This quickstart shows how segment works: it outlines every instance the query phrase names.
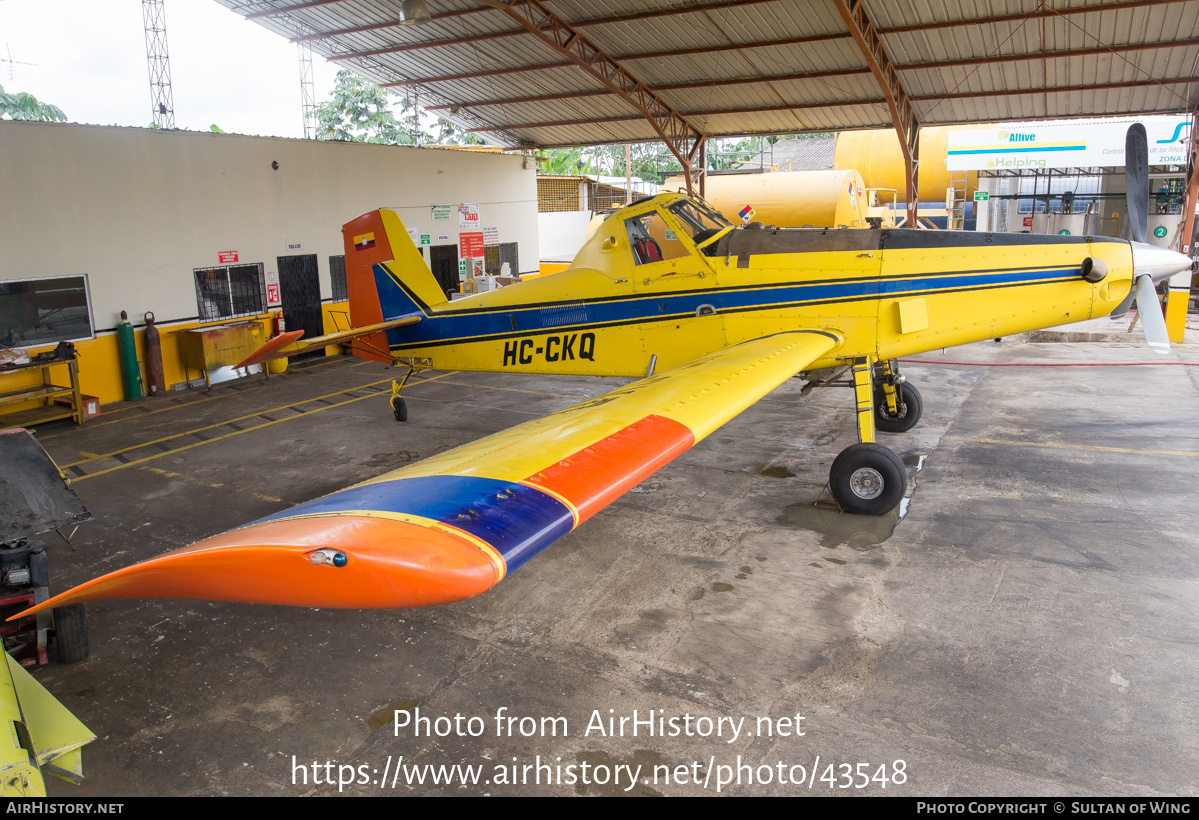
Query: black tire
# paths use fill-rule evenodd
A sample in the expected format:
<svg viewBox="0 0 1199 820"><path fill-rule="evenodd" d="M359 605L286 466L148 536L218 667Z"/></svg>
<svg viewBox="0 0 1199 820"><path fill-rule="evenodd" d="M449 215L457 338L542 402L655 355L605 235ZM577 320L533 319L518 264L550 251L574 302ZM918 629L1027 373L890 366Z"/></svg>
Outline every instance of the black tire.
<svg viewBox="0 0 1199 820"><path fill-rule="evenodd" d="M90 652L84 604L78 603L58 608L53 611L54 635L58 661L67 664L78 663L88 658Z"/></svg>
<svg viewBox="0 0 1199 820"><path fill-rule="evenodd" d="M408 414L406 404L403 398L399 397L395 397L391 402L393 410L393 413L397 421L402 422L407 422Z"/></svg>
<svg viewBox="0 0 1199 820"><path fill-rule="evenodd" d="M894 509L902 500L906 487L906 469L900 458L888 448L872 443L858 443L847 448L836 457L830 471L829 487L834 498L845 512L863 515L883 515Z"/></svg>
<svg viewBox="0 0 1199 820"><path fill-rule="evenodd" d="M874 396L876 428L882 432L899 433L910 431L919 421L922 414L922 399L918 389L904 381L897 389L898 415L893 416L888 413L884 390L881 385L877 387Z"/></svg>

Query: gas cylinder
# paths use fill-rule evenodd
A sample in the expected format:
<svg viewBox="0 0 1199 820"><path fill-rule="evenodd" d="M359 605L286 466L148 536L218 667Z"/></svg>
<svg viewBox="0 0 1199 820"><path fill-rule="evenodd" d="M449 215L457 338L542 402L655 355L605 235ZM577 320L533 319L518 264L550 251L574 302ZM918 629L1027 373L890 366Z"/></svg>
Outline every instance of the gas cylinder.
<svg viewBox="0 0 1199 820"><path fill-rule="evenodd" d="M149 392L151 396L160 396L165 394L166 390L165 377L162 358L160 334L155 325L155 317L153 312L146 312L144 318L146 327L144 333L146 369Z"/></svg>
<svg viewBox="0 0 1199 820"><path fill-rule="evenodd" d="M142 380L138 361L133 327L128 320L127 311L121 311L121 321L117 327L117 334L120 366L124 387L125 399L129 401L137 400L143 398Z"/></svg>

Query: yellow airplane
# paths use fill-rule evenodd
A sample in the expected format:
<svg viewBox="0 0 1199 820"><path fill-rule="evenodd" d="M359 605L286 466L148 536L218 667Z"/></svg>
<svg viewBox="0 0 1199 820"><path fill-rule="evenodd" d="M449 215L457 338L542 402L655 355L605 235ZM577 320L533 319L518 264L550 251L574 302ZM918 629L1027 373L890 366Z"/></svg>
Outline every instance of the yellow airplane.
<svg viewBox="0 0 1199 820"><path fill-rule="evenodd" d="M802 373L814 384L830 384L845 374L852 385L859 442L840 452L829 473L830 492L846 512L878 515L892 510L904 496L907 472L898 456L876 441L876 431L905 432L920 420L921 395L896 369L897 357L1107 315L1136 291L1148 340L1160 353L1169 349L1154 283L1190 266L1188 257L1148 245L1139 243L1107 238L907 230L781 229L734 225L697 198L666 193L617 211L598 228L565 272L449 302L394 211L378 209L344 226L352 331L354 351L365 358L423 369L641 377L595 399L99 578L40 605L44 609L96 598L143 597L203 598L323 607L390 608L442 603L478 595L785 381ZM325 344L332 336L296 343L297 332L274 341L242 365ZM391 401L398 420L408 414L397 384Z"/></svg>

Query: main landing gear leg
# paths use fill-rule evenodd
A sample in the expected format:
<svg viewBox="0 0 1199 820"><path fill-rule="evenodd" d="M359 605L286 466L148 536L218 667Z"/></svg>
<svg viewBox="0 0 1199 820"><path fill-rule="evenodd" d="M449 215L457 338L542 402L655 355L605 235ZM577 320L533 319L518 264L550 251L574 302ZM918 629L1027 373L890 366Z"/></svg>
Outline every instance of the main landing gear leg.
<svg viewBox="0 0 1199 820"><path fill-rule="evenodd" d="M876 367L874 394L874 404L876 409L875 422L878 430L890 433L898 433L910 431L919 421L922 413L922 400L919 391L907 382L905 377L898 373L897 360L882 360Z"/></svg>
<svg viewBox="0 0 1199 820"><path fill-rule="evenodd" d="M400 422L406 422L408 417L407 407L404 400L400 395L401 389L416 370L414 367L409 367L408 371L400 381L392 380L392 391L390 401L395 419Z"/></svg>
<svg viewBox="0 0 1199 820"><path fill-rule="evenodd" d="M860 357L853 361L853 384L855 393L857 426L859 442L842 451L834 461L830 471L829 488L834 498L845 512L865 515L882 515L894 509L903 498L906 488L906 468L897 455L886 447L875 443L875 385L873 375L873 361L868 357Z"/></svg>

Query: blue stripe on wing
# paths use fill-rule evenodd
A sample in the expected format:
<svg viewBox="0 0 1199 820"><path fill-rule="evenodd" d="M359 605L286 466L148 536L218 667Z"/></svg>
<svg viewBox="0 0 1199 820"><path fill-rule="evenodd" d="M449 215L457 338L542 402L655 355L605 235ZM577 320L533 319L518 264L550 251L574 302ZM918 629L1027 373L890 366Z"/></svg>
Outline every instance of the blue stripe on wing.
<svg viewBox="0 0 1199 820"><path fill-rule="evenodd" d="M467 532L491 544L504 558L509 571L517 568L571 530L575 521L570 510L554 497L526 485L487 478L444 475L398 479L350 488L295 506L253 523L306 515L327 514L356 510L401 513L437 520Z"/></svg>

